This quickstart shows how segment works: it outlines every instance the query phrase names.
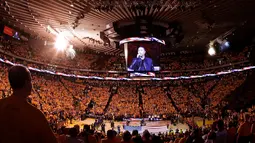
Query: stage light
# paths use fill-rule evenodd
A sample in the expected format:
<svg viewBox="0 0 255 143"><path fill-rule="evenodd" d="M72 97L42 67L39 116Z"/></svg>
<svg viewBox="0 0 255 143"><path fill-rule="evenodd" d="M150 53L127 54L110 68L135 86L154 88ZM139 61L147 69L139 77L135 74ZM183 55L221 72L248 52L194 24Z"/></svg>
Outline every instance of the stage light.
<svg viewBox="0 0 255 143"><path fill-rule="evenodd" d="M222 52L226 50L230 47L230 43L228 41L224 40L220 45L220 51Z"/></svg>
<svg viewBox="0 0 255 143"><path fill-rule="evenodd" d="M215 49L212 47L210 47L208 51L208 53L210 56L214 56L216 53Z"/></svg>
<svg viewBox="0 0 255 143"><path fill-rule="evenodd" d="M227 40L224 44L225 47L229 47L230 45L228 41Z"/></svg>
<svg viewBox="0 0 255 143"><path fill-rule="evenodd" d="M63 35L59 34L56 40L55 44L55 48L59 51L64 51L66 48L68 44L67 40L65 39Z"/></svg>

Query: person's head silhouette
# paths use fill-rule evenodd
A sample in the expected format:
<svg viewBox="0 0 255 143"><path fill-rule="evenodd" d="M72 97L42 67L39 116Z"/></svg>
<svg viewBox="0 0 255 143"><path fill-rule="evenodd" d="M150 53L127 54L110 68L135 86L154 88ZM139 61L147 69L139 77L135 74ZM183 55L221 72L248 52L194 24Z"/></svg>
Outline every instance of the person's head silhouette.
<svg viewBox="0 0 255 143"><path fill-rule="evenodd" d="M26 67L22 66L18 65L20 66L14 66L9 69L8 76L9 81L10 85L13 90L13 95L18 96L25 98L27 98L31 93L32 89L31 76L30 72Z"/></svg>

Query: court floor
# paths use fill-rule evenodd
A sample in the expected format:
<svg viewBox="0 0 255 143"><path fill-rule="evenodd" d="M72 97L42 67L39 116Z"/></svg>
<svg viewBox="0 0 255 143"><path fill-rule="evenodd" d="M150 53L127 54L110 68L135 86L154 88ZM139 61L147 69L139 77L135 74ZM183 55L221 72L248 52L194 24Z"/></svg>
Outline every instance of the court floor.
<svg viewBox="0 0 255 143"><path fill-rule="evenodd" d="M177 129L181 129L184 131L188 130L189 128L187 124L182 124L180 123L175 125L171 124L170 125L170 121L165 121L166 120L162 121L145 121L146 123L146 125L141 132L145 129L148 129L149 131L154 133L159 132L163 132L167 131L165 129L168 123L169 127L168 129L171 129L175 131ZM95 119L91 118L87 118L87 119L83 121L77 120L72 122L74 123L66 125L68 127L72 127L75 125L79 125L82 130L83 125L87 124L90 125L94 123ZM123 129L123 125L127 124L126 123L125 121L121 122L118 121L114 122L115 128L113 129L117 130L117 126L121 126L120 127L121 132L126 131ZM106 120L104 121L106 126L105 127L106 131L112 128L110 126L110 121L108 120ZM138 121L131 121L130 124L130 126L139 126L140 124L140 122ZM198 126L202 126L202 122L201 118L195 118L195 122L196 122ZM206 124L210 124L213 122L208 120L207 119ZM99 126L99 130L101 129ZM165 131L163 131L164 129Z"/></svg>

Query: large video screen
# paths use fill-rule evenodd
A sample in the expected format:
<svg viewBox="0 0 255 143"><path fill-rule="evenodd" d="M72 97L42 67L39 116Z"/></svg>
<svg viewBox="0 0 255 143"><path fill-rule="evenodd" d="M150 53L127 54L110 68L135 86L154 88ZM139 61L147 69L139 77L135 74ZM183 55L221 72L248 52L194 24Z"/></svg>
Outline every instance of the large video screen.
<svg viewBox="0 0 255 143"><path fill-rule="evenodd" d="M126 68L129 73L130 71L130 76L155 76L155 72L161 71L160 70L160 56L161 48L162 44L154 41L136 41L134 42L129 42L124 44L125 55L126 61Z"/></svg>
<svg viewBox="0 0 255 143"><path fill-rule="evenodd" d="M13 36L14 34L14 30L9 27L5 26L4 25L4 29L3 33L9 35L9 36Z"/></svg>

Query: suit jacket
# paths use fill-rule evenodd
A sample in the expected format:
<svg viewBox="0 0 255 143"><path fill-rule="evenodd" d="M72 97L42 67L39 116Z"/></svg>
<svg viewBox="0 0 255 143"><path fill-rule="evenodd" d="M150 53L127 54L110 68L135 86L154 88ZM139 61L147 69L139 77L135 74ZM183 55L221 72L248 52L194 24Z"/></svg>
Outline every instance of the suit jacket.
<svg viewBox="0 0 255 143"><path fill-rule="evenodd" d="M154 71L154 69L153 62L151 58L145 57L145 59L143 60L140 58L133 58L132 62L129 68L130 69L136 71Z"/></svg>

